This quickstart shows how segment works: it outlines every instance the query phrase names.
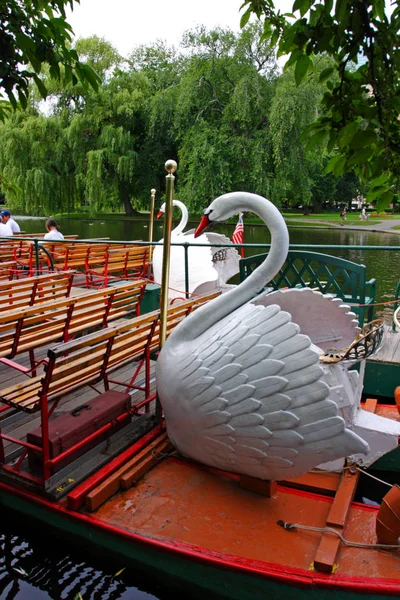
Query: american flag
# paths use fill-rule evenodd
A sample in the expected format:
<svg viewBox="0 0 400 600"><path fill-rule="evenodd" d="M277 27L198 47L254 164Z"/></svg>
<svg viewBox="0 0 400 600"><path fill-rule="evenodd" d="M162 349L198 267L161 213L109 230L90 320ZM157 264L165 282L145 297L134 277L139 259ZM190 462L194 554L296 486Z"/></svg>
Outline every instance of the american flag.
<svg viewBox="0 0 400 600"><path fill-rule="evenodd" d="M236 226L232 236L232 243L237 244L243 244L244 242L244 232L243 217L242 213L240 213L237 225ZM244 248L241 248L241 255L243 259L244 257Z"/></svg>

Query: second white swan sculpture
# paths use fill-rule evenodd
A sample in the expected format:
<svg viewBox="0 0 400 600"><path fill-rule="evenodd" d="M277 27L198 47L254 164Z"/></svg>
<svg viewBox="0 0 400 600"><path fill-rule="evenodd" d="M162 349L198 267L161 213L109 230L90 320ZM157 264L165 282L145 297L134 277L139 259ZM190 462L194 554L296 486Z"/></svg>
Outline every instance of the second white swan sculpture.
<svg viewBox="0 0 400 600"><path fill-rule="evenodd" d="M288 251L288 233L284 220L274 205L259 195L237 192L218 197L206 210L196 233L200 233L209 222L225 220L236 213L251 210L264 219L271 232L271 249L264 263L236 288L210 302L185 319L172 333L164 345L156 365L157 386L166 418L168 435L182 454L214 467L263 479L285 479L299 476L319 464L354 454L366 454L369 449L368 443L348 427L338 410L342 396L358 394L355 376L342 367L337 378L334 370L327 374L318 361L323 348L343 348L352 342L358 330L354 315L339 300L331 299L309 289L263 294L254 299L254 294L269 282L283 265ZM297 321L302 323L302 334Z"/></svg>
<svg viewBox="0 0 400 600"><path fill-rule="evenodd" d="M239 271L239 255L235 248L223 248L215 247L214 244L228 244L232 242L225 236L217 233L207 232L198 239L194 239L194 229L184 232L188 219L188 212L186 206L178 200L173 200L173 206L177 206L182 212L181 221L171 234L171 242L198 242L208 245L204 247L195 246L188 248L189 293L201 294L225 287L227 281ZM171 246L169 286L168 296L170 300L180 297L184 297L185 291L185 259L184 248L179 246ZM153 253L153 272L155 282L161 283L161 278L163 246L156 246ZM164 213L166 204L162 204L158 216Z"/></svg>

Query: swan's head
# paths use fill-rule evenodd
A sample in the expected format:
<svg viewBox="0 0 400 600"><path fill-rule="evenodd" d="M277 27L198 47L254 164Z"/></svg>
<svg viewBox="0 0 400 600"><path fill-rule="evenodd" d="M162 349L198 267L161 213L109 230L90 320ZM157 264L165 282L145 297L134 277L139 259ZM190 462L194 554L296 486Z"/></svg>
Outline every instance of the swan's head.
<svg viewBox="0 0 400 600"><path fill-rule="evenodd" d="M159 210L158 214L157 215L157 219L161 218L165 212L165 203L163 203Z"/></svg>
<svg viewBox="0 0 400 600"><path fill-rule="evenodd" d="M283 218L276 206L264 197L252 193L239 191L222 195L217 198L205 209L204 214L195 232L195 237L197 237L212 223L226 220L238 213L253 212L262 218L270 229L271 233L279 237L281 247L289 245L287 228Z"/></svg>
<svg viewBox="0 0 400 600"><path fill-rule="evenodd" d="M239 198L240 192L233 193L227 194L218 197L205 209L202 217L194 235L195 238L201 235L204 230L213 223L227 220L228 218L241 211L237 209L237 202L232 201Z"/></svg>
<svg viewBox="0 0 400 600"><path fill-rule="evenodd" d="M173 199L172 203L174 207L175 206L180 208L182 212L186 209L185 205L181 202L175 199ZM157 215L157 219L161 217L165 213L166 205L167 204L163 203L159 210L158 214Z"/></svg>

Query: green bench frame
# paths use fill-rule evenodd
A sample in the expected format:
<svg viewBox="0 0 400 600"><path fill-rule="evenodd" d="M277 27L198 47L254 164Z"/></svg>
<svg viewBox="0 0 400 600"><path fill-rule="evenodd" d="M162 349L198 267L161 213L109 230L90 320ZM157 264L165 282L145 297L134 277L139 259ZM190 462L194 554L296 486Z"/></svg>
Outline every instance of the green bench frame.
<svg viewBox="0 0 400 600"><path fill-rule="evenodd" d="M323 293L331 294L340 298L352 307L353 311L358 315L360 327L366 322L373 320L376 286L375 278L366 281L366 266L333 256L314 252L293 250L289 252L285 263L278 273L268 284L267 290L272 291L283 288L306 287L317 289ZM260 254L240 260L240 281L245 280L266 258L267 254Z"/></svg>

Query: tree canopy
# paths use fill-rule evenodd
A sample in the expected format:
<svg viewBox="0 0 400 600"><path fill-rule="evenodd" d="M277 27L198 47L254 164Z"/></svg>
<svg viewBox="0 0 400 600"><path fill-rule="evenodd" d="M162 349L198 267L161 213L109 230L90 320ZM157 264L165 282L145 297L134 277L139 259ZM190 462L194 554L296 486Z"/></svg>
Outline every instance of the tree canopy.
<svg viewBox="0 0 400 600"><path fill-rule="evenodd" d="M263 20L262 40L268 40L277 50L278 56L289 56L285 67L292 67L294 80L298 86L306 78L316 77L326 86L321 105L323 109L308 129L307 134L312 134L307 146L326 142L328 150L334 152L326 168L338 176L352 170L364 181L369 181L368 200L377 199L378 208L383 208L391 202L399 186L400 170L400 48L399 44L400 10L398 0L393 0L391 14L385 11L385 0L294 0L292 14L282 14L271 0L245 0L242 6L243 13L240 25L245 26L252 14ZM325 56L332 58L332 63L321 72L318 68L318 62Z"/></svg>
<svg viewBox="0 0 400 600"><path fill-rule="evenodd" d="M303 79L297 86L293 78L294 65L281 75L270 42L261 39L262 29L259 24L248 24L239 35L219 28L210 31L201 26L186 33L179 48L172 48L161 42L136 48L126 60L110 43L95 36L77 41L74 48L86 65L96 69L101 80L97 91L78 83L63 84L51 78L48 67L42 70L41 77L51 101L43 115L37 95L31 94L27 109L11 114L0 127L0 175L8 206L13 210L36 214L82 211L123 211L129 215L147 207L151 188L157 188L160 200L164 192L166 157L175 159L179 165L176 182L176 196L184 201L192 213L199 213L212 197L237 189L261 194L270 198L277 206L294 207L303 206L307 211L341 202L350 202L347 192L351 187L339 184L348 174L339 177L324 170L336 151L327 149L322 140L315 144L301 132L326 110L322 103L325 87L319 76L333 61L325 56L316 66L317 76ZM358 178L353 173L354 185L358 185ZM339 190L346 190L340 199Z"/></svg>
<svg viewBox="0 0 400 600"><path fill-rule="evenodd" d="M18 101L22 108L27 108L31 82L35 83L42 98L46 98L48 90L40 74L44 65L47 65L50 77L68 83L85 85L89 84L96 90L101 79L88 63L80 61L76 49L71 47L72 30L66 19L65 9L68 4L72 9L74 4L80 0L3 0L0 4L0 92L3 90L9 101L3 99L0 103L0 117L2 121L10 108L17 109Z"/></svg>

